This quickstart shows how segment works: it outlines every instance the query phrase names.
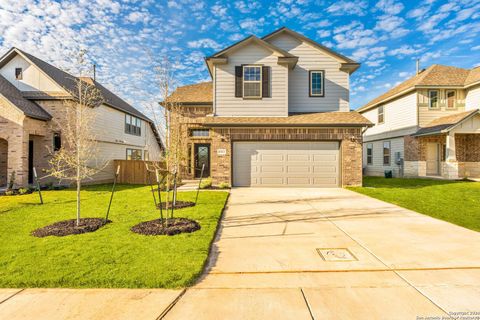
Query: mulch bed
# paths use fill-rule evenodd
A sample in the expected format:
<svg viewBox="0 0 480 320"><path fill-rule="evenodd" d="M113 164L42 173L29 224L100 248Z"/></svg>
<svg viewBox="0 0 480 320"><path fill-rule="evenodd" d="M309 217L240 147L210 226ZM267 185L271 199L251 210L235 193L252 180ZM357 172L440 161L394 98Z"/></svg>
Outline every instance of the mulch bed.
<svg viewBox="0 0 480 320"><path fill-rule="evenodd" d="M174 235L182 233L190 233L196 231L200 229L199 223L193 220L188 219L184 218L171 218L167 219L157 219L140 223L132 227L130 230L136 233L144 235ZM167 220L168 226L165 227L161 222Z"/></svg>
<svg viewBox="0 0 480 320"><path fill-rule="evenodd" d="M192 207L196 205L195 202L185 201L179 201L178 199L175 203L174 209L179 209L188 207ZM166 202L163 202L161 203L162 209L166 209ZM170 210L172 206L172 204L171 200L168 205ZM157 204L157 208L159 208L159 204Z"/></svg>
<svg viewBox="0 0 480 320"><path fill-rule="evenodd" d="M62 221L34 230L31 234L36 237L57 236L63 236L93 232L97 230L106 224L111 222L111 220L106 221L102 218L82 218L78 227L76 223L77 219L66 220Z"/></svg>

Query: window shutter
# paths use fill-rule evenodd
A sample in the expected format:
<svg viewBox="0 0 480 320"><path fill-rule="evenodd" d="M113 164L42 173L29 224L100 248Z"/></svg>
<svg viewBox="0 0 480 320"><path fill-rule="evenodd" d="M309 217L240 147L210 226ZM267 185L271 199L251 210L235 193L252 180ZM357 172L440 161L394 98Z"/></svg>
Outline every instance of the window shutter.
<svg viewBox="0 0 480 320"><path fill-rule="evenodd" d="M242 66L235 66L235 97L243 97L243 70Z"/></svg>
<svg viewBox="0 0 480 320"><path fill-rule="evenodd" d="M271 96L270 89L270 71L271 67L267 66L262 66L262 97L269 97Z"/></svg>

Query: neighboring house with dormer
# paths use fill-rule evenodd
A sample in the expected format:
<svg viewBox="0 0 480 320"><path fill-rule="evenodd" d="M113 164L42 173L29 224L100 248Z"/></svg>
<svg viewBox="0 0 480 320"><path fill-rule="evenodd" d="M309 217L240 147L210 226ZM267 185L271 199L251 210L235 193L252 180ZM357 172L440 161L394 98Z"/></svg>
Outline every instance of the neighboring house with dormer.
<svg viewBox="0 0 480 320"><path fill-rule="evenodd" d="M364 132L364 143L363 150L364 170L366 175L383 175L385 170L392 170L395 176L417 177L432 176L453 179L468 177L480 178L480 68L465 69L441 65L433 65L356 110L376 125Z"/></svg>
<svg viewBox="0 0 480 320"><path fill-rule="evenodd" d="M41 179L45 174L44 169L48 169L50 154L62 146L62 133L61 120L66 108L65 101L73 98L70 92L75 92L79 79L17 48L11 48L0 60L0 187L5 186L12 173L16 173L16 187L25 186L33 182L33 170L34 166ZM95 108L97 112L94 129L91 135L96 137L98 152L95 157L101 162L108 165L89 182L105 182L113 180L113 159L159 159L161 147L160 138L151 120L119 97L91 78L82 78L82 80L94 85L101 94L103 103ZM42 184L47 180L41 180Z"/></svg>
<svg viewBox="0 0 480 320"><path fill-rule="evenodd" d="M350 75L360 67L358 63L313 41L287 28L282 28L262 38L250 36L205 59L212 81L180 87L168 98L181 105L182 125L187 143L188 159L183 177L198 178L204 165L206 176L211 176L215 184L226 183L236 186L288 186L321 187L357 186L362 184L362 130L372 124L358 113L349 111Z"/></svg>

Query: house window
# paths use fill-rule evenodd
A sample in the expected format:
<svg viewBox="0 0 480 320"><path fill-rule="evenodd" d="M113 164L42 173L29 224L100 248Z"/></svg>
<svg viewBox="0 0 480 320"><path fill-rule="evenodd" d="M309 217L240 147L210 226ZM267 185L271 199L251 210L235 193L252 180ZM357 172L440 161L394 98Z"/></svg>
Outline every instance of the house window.
<svg viewBox="0 0 480 320"><path fill-rule="evenodd" d="M447 108L449 109L453 109L455 108L455 104L456 92L455 90L447 90L446 92L447 104Z"/></svg>
<svg viewBox="0 0 480 320"><path fill-rule="evenodd" d="M194 129L190 131L190 136L193 137L208 137L209 135L209 130L207 129Z"/></svg>
<svg viewBox="0 0 480 320"><path fill-rule="evenodd" d="M131 149L127 148L126 151L126 160L142 160L142 150L138 149Z"/></svg>
<svg viewBox="0 0 480 320"><path fill-rule="evenodd" d="M379 107L378 108L378 124L380 124L384 123L384 108L385 107L381 106Z"/></svg>
<svg viewBox="0 0 480 320"><path fill-rule="evenodd" d="M15 76L16 80L22 80L23 78L23 69L21 68L15 68Z"/></svg>
<svg viewBox="0 0 480 320"><path fill-rule="evenodd" d="M56 132L56 133L53 134L53 150L55 151L59 151L61 148L61 134Z"/></svg>
<svg viewBox="0 0 480 320"><path fill-rule="evenodd" d="M134 135L141 136L141 119L135 117L127 114L125 117L125 133Z"/></svg>
<svg viewBox="0 0 480 320"><path fill-rule="evenodd" d="M388 166L390 165L391 157L391 152L390 141L387 141L383 142L383 165Z"/></svg>
<svg viewBox="0 0 480 320"><path fill-rule="evenodd" d="M428 92L429 98L429 108L431 109L435 109L439 107L438 97L439 95L439 91L437 90L431 90Z"/></svg>
<svg viewBox="0 0 480 320"><path fill-rule="evenodd" d="M367 165L372 165L373 163L373 145L372 143L368 143L367 146Z"/></svg>
<svg viewBox="0 0 480 320"><path fill-rule="evenodd" d="M261 98L262 94L262 87L261 89L262 77L261 66L243 66L243 97L248 98Z"/></svg>
<svg viewBox="0 0 480 320"><path fill-rule="evenodd" d="M324 97L324 71L320 70L321 71L311 71L309 72L310 76L309 75L310 82L310 86L309 84L310 90L310 96L313 97Z"/></svg>

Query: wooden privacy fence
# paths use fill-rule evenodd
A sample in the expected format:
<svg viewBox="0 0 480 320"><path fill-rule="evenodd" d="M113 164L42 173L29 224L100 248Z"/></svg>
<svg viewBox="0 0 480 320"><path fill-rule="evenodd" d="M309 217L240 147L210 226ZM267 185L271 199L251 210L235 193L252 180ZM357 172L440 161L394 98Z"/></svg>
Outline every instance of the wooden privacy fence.
<svg viewBox="0 0 480 320"><path fill-rule="evenodd" d="M153 168L154 161L132 160L114 160L114 165L115 171L119 164L120 166L120 170L119 175L117 179L117 183L124 184L148 184L149 182L148 175L149 173L146 168L145 163L149 164L149 168ZM151 172L151 178L153 183L155 180L155 174Z"/></svg>

